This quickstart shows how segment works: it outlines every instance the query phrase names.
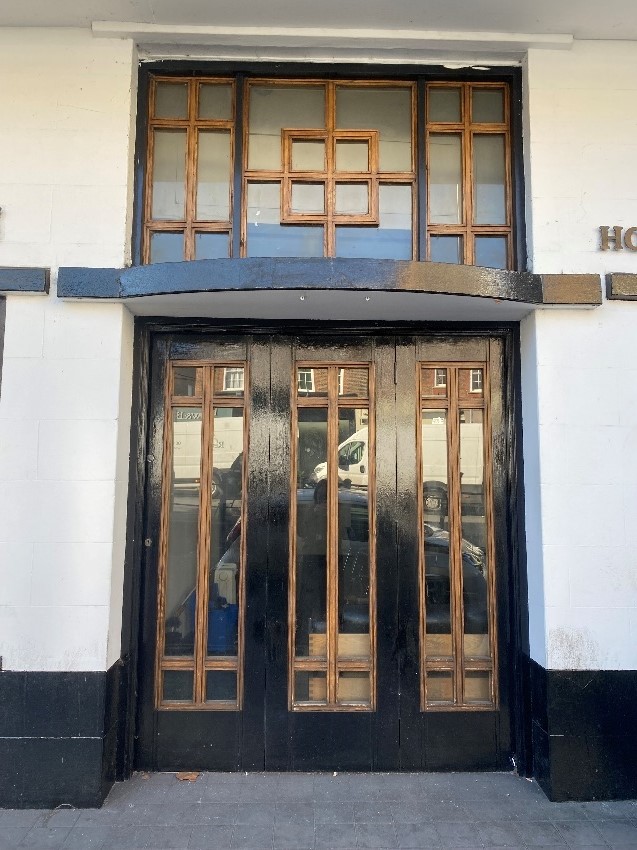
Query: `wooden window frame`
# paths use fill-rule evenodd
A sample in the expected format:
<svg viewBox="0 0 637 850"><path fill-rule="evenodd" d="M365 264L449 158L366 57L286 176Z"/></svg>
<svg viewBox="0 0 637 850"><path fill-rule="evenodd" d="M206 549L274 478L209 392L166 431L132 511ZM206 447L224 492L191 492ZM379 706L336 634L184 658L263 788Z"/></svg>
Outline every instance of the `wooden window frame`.
<svg viewBox="0 0 637 850"><path fill-rule="evenodd" d="M288 706L290 711L368 712L376 710L376 566L375 465L375 385L373 364L356 362L296 361L293 368L292 387L290 497L288 591ZM369 635L370 647L369 659L337 658L338 634L338 519L339 515L337 458L339 441L338 428L338 408L362 408L368 409L368 455L369 459L368 488ZM300 408L327 408L327 457L333 462L328 462L327 493L328 510L327 527L327 569L326 612L327 617L326 660L316 660L310 656L296 656L295 642L296 626L297 494L298 442L298 412ZM370 679L370 702L337 702L338 672L368 672ZM325 703L298 701L294 698L295 676L297 672L325 673L327 681L327 699ZM297 374L299 369L328 369L328 397L305 397L297 393ZM353 398L340 396L339 368L365 368L368 373L368 396Z"/></svg>
<svg viewBox="0 0 637 850"><path fill-rule="evenodd" d="M249 406L249 374L247 361L170 360L168 364L165 384L161 514L158 568L157 619L155 677L155 707L159 710L240 711L243 706L244 662L244 629L246 597L245 567L246 563L247 473ZM211 540L210 536L214 425L214 407L243 408L243 447L241 525L239 579L238 643L236 656L208 656L207 649L208 606ZM165 627L165 607L173 445L172 410L176 407L190 407L202 410L202 420L196 585L195 643L193 657L167 656L164 651ZM194 673L194 692L192 701L171 701L162 699L163 673L167 670L186 670ZM213 670L237 671L237 701L220 700L206 701L206 673ZM225 395L223 391L214 393L215 368L244 368L244 393L242 397ZM173 394L175 368L202 368L202 395L180 396Z"/></svg>
<svg viewBox="0 0 637 850"><path fill-rule="evenodd" d="M419 595L420 669L420 699L421 711L495 711L499 705L498 652L496 606L495 559L495 537L493 503L493 467L490 407L491 403L491 385L488 362L424 361L417 363L418 402L416 459L418 474L417 494L418 502L418 573ZM434 410L438 409L447 411L447 474L450 582L451 597L450 604L452 650L452 660L427 656L425 565L425 548L427 544L424 532L422 413L423 409ZM486 536L489 659L464 656L462 564L462 517L460 479L460 409L480 409L483 413L483 459ZM490 672L491 698L490 703L468 702L464 699L465 672ZM428 672L451 672L453 676L453 703L427 700L427 676ZM458 380L460 371L481 369L483 374L483 393L467 399L459 399ZM423 370L447 368L447 392L445 397L425 393Z"/></svg>
<svg viewBox="0 0 637 850"><path fill-rule="evenodd" d="M460 136L462 156L462 189L463 193L461 222L456 224L437 224L430 221L428 203L426 211L426 259L431 259L431 236L456 236L462 238L461 264L475 265L475 238L482 236L500 236L506 238L507 270L514 266L511 135L510 102L510 85L500 82L478 82L438 81L427 83L424 109L425 137L426 198L430 198L429 185L430 140L431 134ZM473 171L473 138L478 135L499 135L504 137L505 159L505 201L506 223L502 225L473 224L475 205ZM455 89L460 91L461 120L457 122L435 122L429 120L429 92L433 89ZM503 94L503 121L499 123L472 122L472 92L478 90L501 90Z"/></svg>

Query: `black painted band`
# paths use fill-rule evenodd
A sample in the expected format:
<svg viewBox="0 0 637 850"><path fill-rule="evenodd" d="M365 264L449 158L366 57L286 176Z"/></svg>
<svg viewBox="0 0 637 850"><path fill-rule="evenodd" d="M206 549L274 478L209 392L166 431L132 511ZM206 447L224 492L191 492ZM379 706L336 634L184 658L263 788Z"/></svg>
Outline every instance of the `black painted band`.
<svg viewBox="0 0 637 850"><path fill-rule="evenodd" d="M46 268L26 267L22 268L16 267L0 267L0 292L4 292L8 293L17 292L42 293L46 294L49 292L50 276L50 269Z"/></svg>

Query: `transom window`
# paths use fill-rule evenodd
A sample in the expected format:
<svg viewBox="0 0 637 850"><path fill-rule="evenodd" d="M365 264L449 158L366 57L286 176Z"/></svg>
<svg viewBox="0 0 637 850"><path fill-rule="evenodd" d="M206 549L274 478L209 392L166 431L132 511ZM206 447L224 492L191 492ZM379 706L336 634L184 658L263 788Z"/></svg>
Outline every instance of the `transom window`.
<svg viewBox="0 0 637 850"><path fill-rule="evenodd" d="M151 78L142 259L144 263L236 257L339 257L407 260L418 259L509 268L514 266L509 91L505 82L452 82L288 80L156 76ZM242 108L237 110L237 88L241 88Z"/></svg>

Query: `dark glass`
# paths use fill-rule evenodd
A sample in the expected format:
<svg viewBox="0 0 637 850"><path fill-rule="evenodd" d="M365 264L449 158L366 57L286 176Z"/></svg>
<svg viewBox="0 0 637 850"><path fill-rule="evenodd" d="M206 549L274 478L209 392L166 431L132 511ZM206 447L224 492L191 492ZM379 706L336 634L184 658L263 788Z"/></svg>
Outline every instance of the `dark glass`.
<svg viewBox="0 0 637 850"><path fill-rule="evenodd" d="M462 244L463 240L461 236L448 236L432 235L430 238L430 261L435 262L454 264L461 264L463 260Z"/></svg>
<svg viewBox="0 0 637 850"><path fill-rule="evenodd" d="M186 119L188 116L188 88L186 83L157 82L155 93L155 117L165 119Z"/></svg>
<svg viewBox="0 0 637 850"><path fill-rule="evenodd" d="M327 618L326 593L327 581L327 478L328 474L327 455L327 408L300 408L298 412L297 455L296 585L296 612L295 645L296 656L325 656L326 650Z"/></svg>
<svg viewBox="0 0 637 850"><path fill-rule="evenodd" d="M165 670L163 673L163 701L168 701L191 702L193 699L193 694L194 674L192 670Z"/></svg>
<svg viewBox="0 0 637 850"><path fill-rule="evenodd" d="M428 121L436 123L459 123L461 120L461 106L460 89L456 88L438 87L429 86L427 89L428 113Z"/></svg>
<svg viewBox="0 0 637 850"><path fill-rule="evenodd" d="M327 700L327 677L325 672L303 671L296 671L294 678L294 698L295 702L312 702L321 704L325 704Z"/></svg>
<svg viewBox="0 0 637 850"><path fill-rule="evenodd" d="M337 686L337 702L341 703L362 704L369 705L371 698L371 681L369 672L357 671L340 671L338 675Z"/></svg>
<svg viewBox="0 0 637 850"><path fill-rule="evenodd" d="M195 234L195 259L199 260L225 258L229 257L229 235L225 232L199 232Z"/></svg>
<svg viewBox="0 0 637 850"><path fill-rule="evenodd" d="M150 263L179 262L184 260L184 233L155 232L151 234L150 243Z"/></svg>
<svg viewBox="0 0 637 850"><path fill-rule="evenodd" d="M164 654L170 656L193 657L195 626L198 529L201 464L201 408L178 407L173 409L172 475L169 502L168 539L165 597L165 629Z"/></svg>
<svg viewBox="0 0 637 850"><path fill-rule="evenodd" d="M173 395L185 397L196 396L200 396L202 392L202 387L201 368L191 367L176 366L173 370Z"/></svg>
<svg viewBox="0 0 637 850"><path fill-rule="evenodd" d="M507 237L475 236L475 265L491 268L505 269L508 267L507 254Z"/></svg>
<svg viewBox="0 0 637 850"><path fill-rule="evenodd" d="M206 702L219 701L229 701L236 702L237 698L237 672L233 670L210 670L206 672Z"/></svg>

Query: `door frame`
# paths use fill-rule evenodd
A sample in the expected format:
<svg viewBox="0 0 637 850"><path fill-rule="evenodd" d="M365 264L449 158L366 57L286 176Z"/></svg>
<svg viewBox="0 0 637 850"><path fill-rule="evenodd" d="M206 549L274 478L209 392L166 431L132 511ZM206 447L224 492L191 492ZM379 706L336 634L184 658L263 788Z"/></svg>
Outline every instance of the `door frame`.
<svg viewBox="0 0 637 850"><path fill-rule="evenodd" d="M135 319L133 366L133 399L131 423L126 551L124 569L122 636L120 660L109 671L107 687L115 694L112 704L117 706L117 717L111 722L117 779L127 779L140 764L137 741L142 721L140 692L140 642L142 623L141 595L142 575L148 552L144 537L146 521L146 494L148 482L150 418L150 354L153 343L162 335L213 335L220 338L240 335L299 334L309 338L330 335L418 336L499 337L503 344L504 429L508 463L504 473L506 477L509 579L508 623L501 625L510 637L509 688L511 695L511 735L514 765L521 775L530 775L532 770L530 709L527 574L524 511L521 399L519 323L382 323L322 322L292 324L283 321L207 320L169 320L151 317Z"/></svg>

